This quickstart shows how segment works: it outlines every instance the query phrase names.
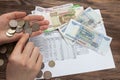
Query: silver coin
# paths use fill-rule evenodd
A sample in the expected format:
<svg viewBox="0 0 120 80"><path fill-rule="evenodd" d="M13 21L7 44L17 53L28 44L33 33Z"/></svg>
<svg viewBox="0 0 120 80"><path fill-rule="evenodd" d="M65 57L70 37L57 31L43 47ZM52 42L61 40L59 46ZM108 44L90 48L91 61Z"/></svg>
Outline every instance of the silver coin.
<svg viewBox="0 0 120 80"><path fill-rule="evenodd" d="M41 69L42 69L46 66L45 65L42 61Z"/></svg>
<svg viewBox="0 0 120 80"><path fill-rule="evenodd" d="M17 27L16 29L16 33L19 33L23 31L23 28L19 28Z"/></svg>
<svg viewBox="0 0 120 80"><path fill-rule="evenodd" d="M25 21L25 24L23 28L24 28L24 30L28 28L30 28L30 24L29 21Z"/></svg>
<svg viewBox="0 0 120 80"><path fill-rule="evenodd" d="M44 79L48 79L52 78L52 73L49 71L45 71L43 75Z"/></svg>
<svg viewBox="0 0 120 80"><path fill-rule="evenodd" d="M38 23L34 23L32 26L32 31L35 32L39 30L40 29L40 25Z"/></svg>
<svg viewBox="0 0 120 80"><path fill-rule="evenodd" d="M5 54L7 52L7 48L8 47L4 46L0 48L0 52L1 54Z"/></svg>
<svg viewBox="0 0 120 80"><path fill-rule="evenodd" d="M6 32L6 36L11 37L14 35L12 34L8 34L10 33Z"/></svg>
<svg viewBox="0 0 120 80"><path fill-rule="evenodd" d="M4 65L4 60L2 59L0 59L0 66Z"/></svg>
<svg viewBox="0 0 120 80"><path fill-rule="evenodd" d="M25 28L25 33L28 33L30 36L32 33L32 28L27 28L26 30Z"/></svg>
<svg viewBox="0 0 120 80"><path fill-rule="evenodd" d="M48 64L49 66L50 67L54 67L55 65L55 61L51 60L51 62L50 60Z"/></svg>
<svg viewBox="0 0 120 80"><path fill-rule="evenodd" d="M18 20L17 23L18 21L17 28L22 28L24 26L25 22L24 20Z"/></svg>
<svg viewBox="0 0 120 80"><path fill-rule="evenodd" d="M41 78L43 74L43 73L44 72L40 71L37 76L37 78Z"/></svg>
<svg viewBox="0 0 120 80"><path fill-rule="evenodd" d="M8 29L7 33L12 34L13 34L17 31L14 29L10 29L12 28Z"/></svg>
<svg viewBox="0 0 120 80"><path fill-rule="evenodd" d="M10 27L14 28L17 27L17 23L18 24L16 20L10 20L9 23Z"/></svg>

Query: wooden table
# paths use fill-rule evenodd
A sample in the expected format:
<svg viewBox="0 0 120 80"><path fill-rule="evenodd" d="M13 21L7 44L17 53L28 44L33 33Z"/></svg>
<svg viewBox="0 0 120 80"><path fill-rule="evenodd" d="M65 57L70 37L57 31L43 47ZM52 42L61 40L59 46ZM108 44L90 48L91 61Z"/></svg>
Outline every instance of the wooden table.
<svg viewBox="0 0 120 80"><path fill-rule="evenodd" d="M63 4L68 3L80 4L81 5L85 7L85 8L91 6L93 8L97 8L101 9L101 12L104 20L105 26L107 33L107 35L111 36L113 39L111 45L113 56L115 61L116 67L115 69L104 70L100 71L86 73L74 75L66 76L60 78L63 80L120 80L120 0L0 0L0 14L7 13L5 12L18 11L27 11L25 12L30 13L31 9L32 11L36 5L45 7L49 7ZM7 58L6 55L0 55L0 58L3 58L5 60L6 64L2 67L0 67L0 80L4 80L5 78L5 71L7 62ZM10 53L14 47L15 43L9 43L11 44L6 44L4 45L8 47L8 50L6 54L10 54ZM55 79L50 79L53 80Z"/></svg>

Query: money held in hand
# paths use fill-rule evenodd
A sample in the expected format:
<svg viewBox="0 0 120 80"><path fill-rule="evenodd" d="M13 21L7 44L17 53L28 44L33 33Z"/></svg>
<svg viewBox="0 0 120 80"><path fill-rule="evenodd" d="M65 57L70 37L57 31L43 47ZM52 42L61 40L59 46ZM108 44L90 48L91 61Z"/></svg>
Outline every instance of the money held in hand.
<svg viewBox="0 0 120 80"><path fill-rule="evenodd" d="M39 31L40 27L41 26L37 23L33 23L32 27L30 26L30 22L28 21L26 21L22 19L18 20L10 20L9 23L10 28L7 30L6 35L6 36L10 37L14 36L15 32L16 33L24 32L29 34L30 36L32 33L33 32Z"/></svg>

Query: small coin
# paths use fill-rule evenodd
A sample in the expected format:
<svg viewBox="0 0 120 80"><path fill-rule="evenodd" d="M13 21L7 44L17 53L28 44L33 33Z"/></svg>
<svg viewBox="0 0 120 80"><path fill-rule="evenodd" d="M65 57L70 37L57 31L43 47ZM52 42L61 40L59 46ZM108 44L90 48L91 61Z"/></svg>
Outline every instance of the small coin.
<svg viewBox="0 0 120 80"><path fill-rule="evenodd" d="M41 69L42 69L46 66L45 65L42 61Z"/></svg>
<svg viewBox="0 0 120 80"><path fill-rule="evenodd" d="M4 46L0 48L0 52L1 54L5 54L7 52L7 48L8 47Z"/></svg>
<svg viewBox="0 0 120 80"><path fill-rule="evenodd" d="M40 71L37 76L37 78L38 78L42 77L43 73L44 72Z"/></svg>
<svg viewBox="0 0 120 80"><path fill-rule="evenodd" d="M39 30L40 25L38 23L34 23L32 26L32 31L35 32Z"/></svg>
<svg viewBox="0 0 120 80"><path fill-rule="evenodd" d="M22 28L24 26L25 22L24 20L20 20L16 21L18 22L17 26L18 28Z"/></svg>
<svg viewBox="0 0 120 80"><path fill-rule="evenodd" d="M23 28L19 28L17 27L16 29L16 33L19 33L23 31Z"/></svg>
<svg viewBox="0 0 120 80"><path fill-rule="evenodd" d="M4 60L2 59L0 59L0 65L1 67L4 63Z"/></svg>
<svg viewBox="0 0 120 80"><path fill-rule="evenodd" d="M52 73L49 71L45 71L43 75L44 79L48 79L52 78Z"/></svg>
<svg viewBox="0 0 120 80"><path fill-rule="evenodd" d="M14 29L10 29L12 28L8 29L7 33L12 34L14 34L16 30Z"/></svg>
<svg viewBox="0 0 120 80"><path fill-rule="evenodd" d="M10 20L9 23L10 27L14 28L17 27L17 23L18 24L16 20Z"/></svg>
<svg viewBox="0 0 120 80"><path fill-rule="evenodd" d="M24 30L28 28L30 28L30 24L29 21L25 21L25 24L23 28L24 28Z"/></svg>
<svg viewBox="0 0 120 80"><path fill-rule="evenodd" d="M50 60L48 64L49 66L50 67L54 67L55 65L55 63L52 59L51 62Z"/></svg>
<svg viewBox="0 0 120 80"><path fill-rule="evenodd" d="M12 34L8 34L10 33L6 32L6 36L11 37L14 35Z"/></svg>
<svg viewBox="0 0 120 80"><path fill-rule="evenodd" d="M32 28L27 28L26 30L25 28L25 33L28 33L30 36L32 33Z"/></svg>
<svg viewBox="0 0 120 80"><path fill-rule="evenodd" d="M55 78L55 80L61 80L61 78Z"/></svg>

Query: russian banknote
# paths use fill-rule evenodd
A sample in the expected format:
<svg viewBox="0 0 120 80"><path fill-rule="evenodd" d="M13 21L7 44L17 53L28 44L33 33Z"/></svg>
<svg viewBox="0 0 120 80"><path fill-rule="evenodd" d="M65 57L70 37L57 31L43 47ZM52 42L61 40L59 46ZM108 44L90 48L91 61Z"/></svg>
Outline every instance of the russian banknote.
<svg viewBox="0 0 120 80"><path fill-rule="evenodd" d="M84 46L85 46L97 52L102 54L102 53L106 50L107 46L108 48L111 42L112 38L104 35L95 31L94 31L91 29L87 27L76 21L72 19L69 23L64 33L65 36L70 39L76 41Z"/></svg>
<svg viewBox="0 0 120 80"><path fill-rule="evenodd" d="M60 27L58 29L62 37L65 41L67 44L73 45L75 42L74 40L69 40L71 39L66 38L64 33L66 29L68 24L66 24L68 23L64 24Z"/></svg>
<svg viewBox="0 0 120 80"><path fill-rule="evenodd" d="M91 7L87 7L89 8L85 9L83 13L76 18L76 20L82 24L91 28L95 28L97 24L101 23L102 22L102 18L101 17L97 17L100 15L96 13L95 10L94 11Z"/></svg>
<svg viewBox="0 0 120 80"><path fill-rule="evenodd" d="M69 19L74 19L83 12L84 9L82 9L84 8L78 5L74 5L71 3L69 4L67 4L53 7L49 8L45 8L37 6L36 7L34 11L32 11L32 14L37 15L41 15L45 17L45 19L49 21L50 23L49 27L46 31L45 29L45 32L48 32L58 29L58 26L59 28L62 24L67 23L71 20Z"/></svg>

